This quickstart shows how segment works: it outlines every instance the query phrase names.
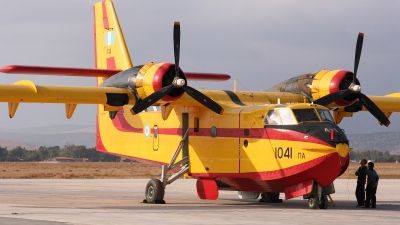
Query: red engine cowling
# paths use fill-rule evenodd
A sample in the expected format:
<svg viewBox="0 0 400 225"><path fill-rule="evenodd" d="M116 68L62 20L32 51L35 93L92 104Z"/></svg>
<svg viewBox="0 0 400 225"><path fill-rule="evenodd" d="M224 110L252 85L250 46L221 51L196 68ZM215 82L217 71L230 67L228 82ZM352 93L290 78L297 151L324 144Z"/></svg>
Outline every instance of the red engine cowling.
<svg viewBox="0 0 400 225"><path fill-rule="evenodd" d="M350 84L352 83L354 74L352 72L344 70L322 70L317 73L313 79L311 87L311 95L314 101L324 96L341 90L345 90L349 88ZM348 106L352 104L357 100L357 96L355 94L351 94L347 96L334 102L329 105L331 107L336 107L334 106L343 107ZM357 78L355 82L357 85L361 85Z"/></svg>
<svg viewBox="0 0 400 225"><path fill-rule="evenodd" d="M153 93L166 86L170 85L174 79L176 74L175 69L175 65L170 63L148 63L142 67L137 74L136 79L136 89L137 93L141 99L144 99ZM171 92L162 98L161 101L170 102L178 99L184 94L184 90L181 88L174 88ZM185 83L187 83L186 77L182 70L179 70L179 77L185 80Z"/></svg>

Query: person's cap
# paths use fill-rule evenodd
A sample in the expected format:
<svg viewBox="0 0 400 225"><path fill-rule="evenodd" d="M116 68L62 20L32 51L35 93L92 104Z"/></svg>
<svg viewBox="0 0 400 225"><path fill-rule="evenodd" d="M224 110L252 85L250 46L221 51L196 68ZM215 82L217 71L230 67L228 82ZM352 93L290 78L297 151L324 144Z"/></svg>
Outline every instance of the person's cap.
<svg viewBox="0 0 400 225"><path fill-rule="evenodd" d="M364 164L368 162L367 161L366 159L362 159L361 161L360 159L360 165L363 161Z"/></svg>

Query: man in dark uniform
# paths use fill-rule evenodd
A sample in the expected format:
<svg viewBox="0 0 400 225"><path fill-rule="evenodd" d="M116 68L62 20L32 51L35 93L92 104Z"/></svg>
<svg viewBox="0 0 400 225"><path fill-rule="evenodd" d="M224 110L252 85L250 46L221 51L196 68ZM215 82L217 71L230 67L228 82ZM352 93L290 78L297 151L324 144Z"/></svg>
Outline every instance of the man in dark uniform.
<svg viewBox="0 0 400 225"><path fill-rule="evenodd" d="M374 164L373 162L369 162L368 164L368 168L367 173L368 178L366 190L366 195L365 208L376 208L376 192L379 180L379 177L375 170L372 168L374 168Z"/></svg>
<svg viewBox="0 0 400 225"><path fill-rule="evenodd" d="M355 193L357 200L357 207L362 207L364 206L365 192L365 185L366 181L367 169L366 165L367 161L366 159L362 159L360 162L361 165L355 173L356 176L358 176L357 181L357 185Z"/></svg>

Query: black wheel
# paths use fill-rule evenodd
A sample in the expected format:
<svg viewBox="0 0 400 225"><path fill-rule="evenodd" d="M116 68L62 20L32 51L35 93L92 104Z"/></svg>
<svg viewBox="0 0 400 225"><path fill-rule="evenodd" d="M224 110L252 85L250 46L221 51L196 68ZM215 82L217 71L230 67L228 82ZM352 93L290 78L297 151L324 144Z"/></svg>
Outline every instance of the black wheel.
<svg viewBox="0 0 400 225"><path fill-rule="evenodd" d="M328 205L328 200L327 195L324 195L324 193L321 197L321 199L318 206L319 206L320 209L327 209Z"/></svg>
<svg viewBox="0 0 400 225"><path fill-rule="evenodd" d="M279 199L279 197L280 193L271 193L265 192L261 194L261 198L262 202L273 202Z"/></svg>
<svg viewBox="0 0 400 225"><path fill-rule="evenodd" d="M312 196L308 199L308 205L310 209L317 209L319 204L318 196L314 196L316 195Z"/></svg>
<svg viewBox="0 0 400 225"><path fill-rule="evenodd" d="M161 181L157 179L153 179L149 181L146 186L145 195L147 203L155 203L163 201L164 195L164 189L163 185Z"/></svg>

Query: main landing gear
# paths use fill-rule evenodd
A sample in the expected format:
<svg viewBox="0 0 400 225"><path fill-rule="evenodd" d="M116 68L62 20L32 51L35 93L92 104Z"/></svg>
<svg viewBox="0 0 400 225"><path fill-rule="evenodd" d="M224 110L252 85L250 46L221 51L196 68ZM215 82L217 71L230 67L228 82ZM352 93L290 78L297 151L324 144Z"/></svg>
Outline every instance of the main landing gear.
<svg viewBox="0 0 400 225"><path fill-rule="evenodd" d="M163 204L166 202L162 199L164 198L165 190L165 189L161 181L157 179L152 179L147 183L145 193L146 199L142 202L148 203Z"/></svg>
<svg viewBox="0 0 400 225"><path fill-rule="evenodd" d="M261 200L260 198L259 202L270 203L282 203L282 199L279 198L280 194L281 193L274 193L265 192L261 193Z"/></svg>
<svg viewBox="0 0 400 225"><path fill-rule="evenodd" d="M165 204L164 198L165 190L166 185L170 184L180 177L182 175L186 173L189 169L188 160L188 156L183 157L179 162L175 162L177 157L181 151L183 144L187 139L188 134L188 130L187 130L181 141L172 158L169 165L163 165L162 167L161 180L157 179L152 179L147 183L145 191L145 198L142 203ZM181 164L180 170L167 179L166 175L169 171L173 169Z"/></svg>

